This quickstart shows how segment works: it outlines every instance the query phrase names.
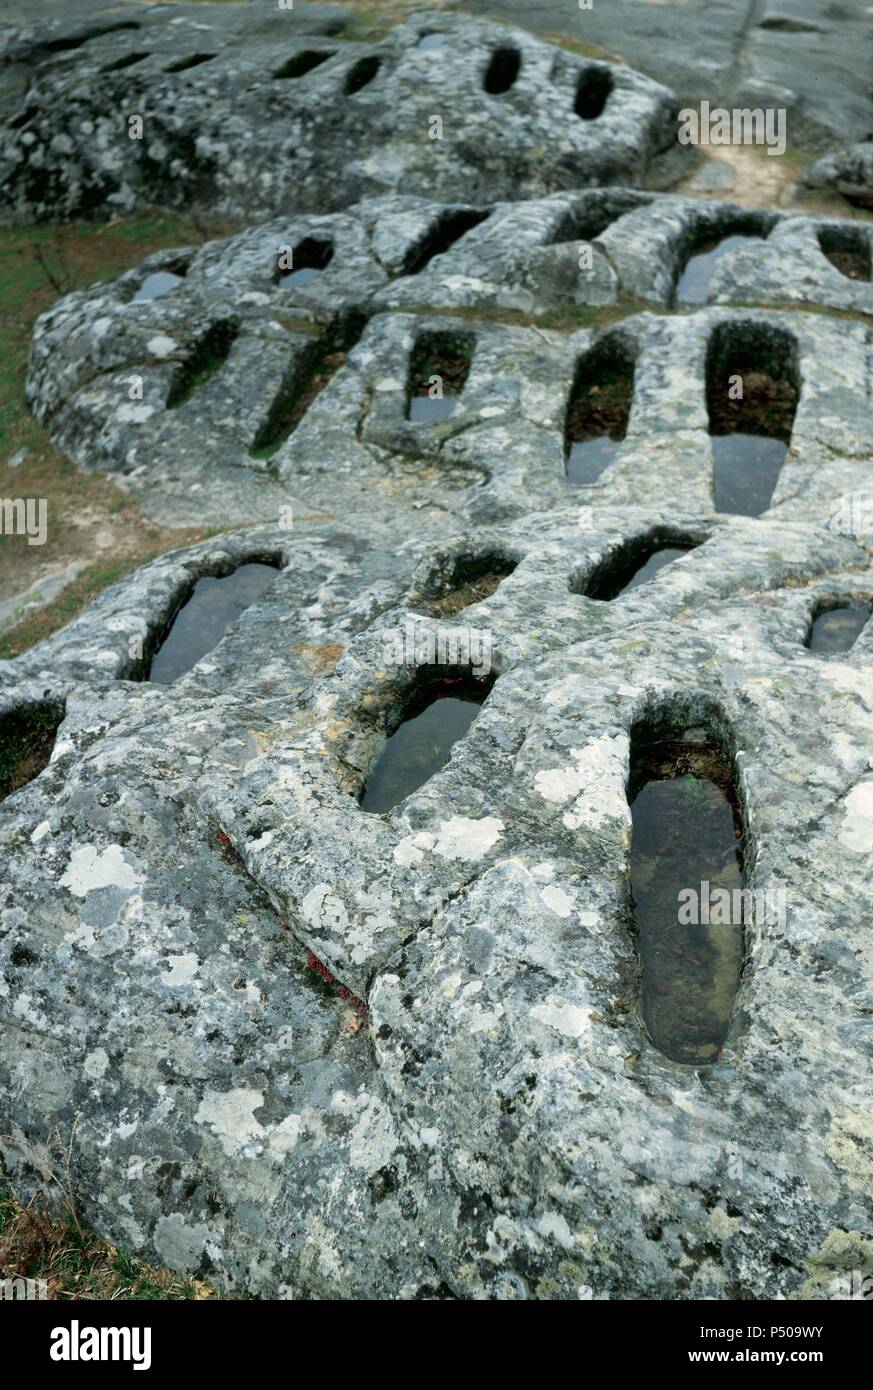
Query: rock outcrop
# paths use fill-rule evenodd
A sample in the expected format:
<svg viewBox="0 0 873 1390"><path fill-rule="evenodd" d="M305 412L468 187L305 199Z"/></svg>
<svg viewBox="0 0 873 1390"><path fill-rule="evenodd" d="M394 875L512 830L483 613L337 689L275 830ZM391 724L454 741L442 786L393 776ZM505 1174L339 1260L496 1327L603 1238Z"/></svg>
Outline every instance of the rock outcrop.
<svg viewBox="0 0 873 1390"><path fill-rule="evenodd" d="M116 280L67 295L36 323L27 387L32 408L76 465L108 471L162 522L233 528L155 561L109 588L68 626L0 668L0 1156L5 1177L26 1197L73 1134L72 1173L80 1215L121 1246L234 1291L291 1298L769 1299L831 1294L848 1271L873 1272L869 1002L873 971L873 622L838 656L809 648L814 620L842 604L873 613L873 456L868 225L694 201L652 189L671 160L672 94L625 67L579 58L505 27L443 14L416 16L373 45L343 38L344 10L295 7L296 38L277 52L277 17L260 29L243 7L182 7L6 35L6 214L30 218L124 211L155 199L246 213L254 225L229 240L160 253ZM770 909L744 925L742 971L726 1040L696 1066L669 1059L645 1029L631 872L631 747L639 729L707 738L735 772L746 884ZM487 699L445 763L384 813L360 805L386 741L438 683L472 678ZM207 653L170 684L149 679L155 657L200 580L228 576L255 562L276 573ZM785 451L761 506L716 509L726 381L759 400L752 432ZM690 256L740 235L692 292L681 287ZM610 447L595 473L573 475L572 449L593 435ZM151 132L139 148L115 127L141 107ZM631 588L627 576L662 551L672 562ZM444 143L427 140L426 120L443 112ZM419 398L442 408L416 419Z"/></svg>

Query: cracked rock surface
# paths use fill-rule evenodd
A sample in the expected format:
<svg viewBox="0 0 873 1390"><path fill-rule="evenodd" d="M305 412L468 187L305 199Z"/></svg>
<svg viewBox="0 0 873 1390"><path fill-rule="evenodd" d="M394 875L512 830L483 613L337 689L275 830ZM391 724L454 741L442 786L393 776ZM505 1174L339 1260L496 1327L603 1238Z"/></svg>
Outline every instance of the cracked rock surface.
<svg viewBox="0 0 873 1390"><path fill-rule="evenodd" d="M3 668L2 710L50 698L66 708L51 764L3 805L2 835L9 890L2 911L3 1086L14 1125L2 1151L8 1172L23 1185L52 1116L79 1113L77 1174L87 1216L134 1250L265 1295L378 1297L575 1297L588 1286L600 1297L770 1297L840 1273L849 1232L869 1231L869 1068L856 1066L869 980L869 857L873 848L871 635L842 659L822 660L802 644L822 596L873 597L868 555L853 540L807 524L617 508L582 528L575 508L388 555L325 524L244 531L159 560L109 591L66 631ZM730 1039L715 1065L696 1069L669 1062L648 1041L636 1016L637 966L629 924L627 755L633 721L667 705L733 743L750 833L754 886L789 879L789 926L755 926ZM386 817L362 813L355 799L414 669L385 665L386 639L406 623L490 630L497 684L445 768ZM193 579L259 556L285 565L272 587L197 667L169 688L134 679L129 640L149 641ZM620 546L667 528L699 545L647 584L607 604L584 597L586 575ZM483 547L516 565L492 596L447 621L428 605L458 555ZM307 968L308 950L368 1005L368 1019Z"/></svg>
<svg viewBox="0 0 873 1390"><path fill-rule="evenodd" d="M278 518L284 508L368 516L369 525L390 527L423 514L443 532L459 517L493 522L540 507L565 504L572 497L633 504L641 474L665 501L680 487L686 504L712 508L712 462L705 407L707 347L719 326L792 340L801 394L789 455L771 506L780 513L825 523L846 493L871 487L870 330L833 316L726 307L737 302L873 312L873 287L838 270L821 248L835 242L870 253L873 237L864 224L747 211L724 204L608 189L483 208L403 197L368 200L341 214L280 219L199 249L160 252L115 281L67 295L37 321L28 377L28 399L58 445L83 467L107 470L141 496L146 513L169 525ZM564 466L564 422L576 364L587 352L620 350L635 360L634 402L625 439L607 473L591 488L568 487ZM678 276L693 250L743 226L759 233L720 259L705 293L716 309L673 317L634 315L602 330L558 331L494 320L517 311L560 312L639 301L663 310L674 304ZM450 419L425 424L407 419L411 362L416 343L431 330L473 342L471 370ZM316 278L298 285L279 263L315 244L331 256ZM157 298L137 298L154 277L170 273L177 281Z"/></svg>
<svg viewBox="0 0 873 1390"><path fill-rule="evenodd" d="M401 191L445 198L521 197L616 180L632 185L677 177L686 152L677 144L674 99L669 89L624 66L590 61L553 47L519 30L440 12L414 16L377 43L345 39L335 11L300 28L295 11L272 10L268 23L257 9L197 5L145 11L77 41L81 25L9 35L4 52L6 128L0 137L0 213L20 220L130 212L156 201L250 218L291 211L330 211L366 196ZM419 45L436 25L447 39L437 53Z"/></svg>

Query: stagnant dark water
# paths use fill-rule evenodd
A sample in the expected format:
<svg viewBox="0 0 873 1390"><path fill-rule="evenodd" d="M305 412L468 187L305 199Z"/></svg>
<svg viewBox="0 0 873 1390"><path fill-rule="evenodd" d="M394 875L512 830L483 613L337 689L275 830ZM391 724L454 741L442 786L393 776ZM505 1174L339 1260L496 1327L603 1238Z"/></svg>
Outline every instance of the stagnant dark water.
<svg viewBox="0 0 873 1390"><path fill-rule="evenodd" d="M809 638L809 647L811 651L826 655L836 654L848 651L853 645L870 618L870 612L866 606L852 603L820 613L814 621Z"/></svg>
<svg viewBox="0 0 873 1390"><path fill-rule="evenodd" d="M711 437L713 455L716 511L756 517L768 509L787 451L787 444L779 438L737 432Z"/></svg>
<svg viewBox="0 0 873 1390"><path fill-rule="evenodd" d="M433 422L445 419L452 415L457 405L457 397L445 394L441 397L431 397L427 395L411 395L409 402L408 418L411 422Z"/></svg>
<svg viewBox="0 0 873 1390"><path fill-rule="evenodd" d="M489 687L483 682L480 693L471 681L457 684L458 694L439 694L420 712L405 720L389 738L370 776L360 804L363 810L376 813L387 812L421 786L448 761L453 745L466 733L478 714ZM446 692L453 688L447 682Z"/></svg>
<svg viewBox="0 0 873 1390"><path fill-rule="evenodd" d="M691 547L673 547L665 546L651 554L636 571L621 592L626 592L638 587L652 579L659 571L675 560L686 554Z"/></svg>
<svg viewBox="0 0 873 1390"><path fill-rule="evenodd" d="M182 283L183 277L168 271L157 271L145 277L131 301L133 303L143 302L153 300L163 296Z"/></svg>
<svg viewBox="0 0 873 1390"><path fill-rule="evenodd" d="M595 482L609 465L613 462L621 442L608 436L602 436L590 439L573 441L566 459L566 470L568 481L578 484L589 484Z"/></svg>
<svg viewBox="0 0 873 1390"><path fill-rule="evenodd" d="M152 660L148 680L157 683L171 683L189 670L220 642L228 628L277 578L277 567L261 563L243 564L229 575L219 578L208 576L198 579L189 598L179 611L165 639Z"/></svg>
<svg viewBox="0 0 873 1390"><path fill-rule="evenodd" d="M741 922L713 925L680 922L681 890L693 889L700 897L702 884L709 883L711 893L718 889L741 890L743 881L739 843L740 813L726 793L730 790L729 773L722 759L707 746L678 742L645 749L631 786L633 829L631 857L631 879L638 930L637 947L642 962L641 1013L653 1042L668 1058L685 1063L707 1064L716 1058L729 1028L742 963L743 935Z"/></svg>
<svg viewBox="0 0 873 1390"><path fill-rule="evenodd" d="M304 266L288 272L281 277L281 283L283 287L303 286L317 280L323 273L323 268L311 266Z"/></svg>
<svg viewBox="0 0 873 1390"><path fill-rule="evenodd" d="M711 282L719 262L724 256L749 243L762 240L758 235L727 235L716 242L709 244L690 256L684 267L676 286L675 298L678 304L702 304L706 302Z"/></svg>

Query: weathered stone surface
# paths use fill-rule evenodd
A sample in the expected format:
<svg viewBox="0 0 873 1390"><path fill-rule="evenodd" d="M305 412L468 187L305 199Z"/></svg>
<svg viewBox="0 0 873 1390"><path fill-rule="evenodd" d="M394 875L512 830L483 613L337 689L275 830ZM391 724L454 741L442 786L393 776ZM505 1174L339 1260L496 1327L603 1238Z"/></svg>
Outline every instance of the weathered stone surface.
<svg viewBox="0 0 873 1390"><path fill-rule="evenodd" d="M17 218L123 213L156 201L175 206L198 206L234 216L260 218L291 210L327 212L366 196L398 191L469 200L539 195L563 188L620 181L632 185L676 176L688 153L678 143L672 92L624 66L592 63L506 26L441 13L417 15L374 44L345 41L334 22L321 26L326 38L314 44L310 28L297 28L297 10L273 10L265 33L257 13L241 7L227 22L227 6L195 7L183 15L161 8L142 15L135 28L115 28L70 51L47 57L39 29L7 45L6 62L27 84L0 144L1 212ZM520 74L508 89L490 93L483 87L493 55L509 49L520 56ZM578 88L589 78L610 88L601 114L584 119L574 111ZM447 35L439 51L418 48L422 37L436 26ZM142 116L142 138L129 138L129 117ZM433 139L433 117L442 120L441 138ZM209 58L180 70L186 59ZM302 71L284 71L297 59Z"/></svg>
<svg viewBox="0 0 873 1390"><path fill-rule="evenodd" d="M712 455L706 408L706 350L717 325L750 326L764 344L773 330L783 329L795 340L801 393L790 449L773 500L771 514L825 525L846 494L873 487L868 335L864 327L815 315L712 309L686 316L634 315L602 333L564 334L466 321L477 340L470 374L454 413L444 421L419 423L406 420L405 379L414 336L433 327L452 332L452 319L433 316L389 315L373 318L345 367L311 407L301 427L276 457L277 469L315 506L345 487L332 463L334 438L357 483L367 475L395 479L404 459L419 459L437 468L444 505L485 525L528 513L535 497L537 509L561 506L571 497L591 505L635 505L642 486L651 503L668 507L680 496L685 510L712 510ZM628 344L635 361L634 398L627 434L613 462L594 485L569 485L564 464L564 419L577 359L601 339ZM410 480L421 501L436 502L436 498ZM354 447L343 442L357 435Z"/></svg>
<svg viewBox="0 0 873 1390"><path fill-rule="evenodd" d="M683 102L705 100L728 107L781 107L787 110L790 140L805 146L827 147L837 140L868 138L873 128L873 100L869 80L873 48L868 13L862 3L834 3L828 0L766 0L751 8L745 0L721 0L716 16L705 0L615 0L585 8L561 0L545 0L537 6L533 22L538 32L569 35L584 44L600 46L675 89ZM499 16L511 22L527 23L531 8L520 0L454 0L459 9Z"/></svg>
<svg viewBox="0 0 873 1390"><path fill-rule="evenodd" d="M361 517L375 528L415 523L424 509L429 525L445 532L466 516L490 523L528 512L532 494L542 508L565 504L564 418L577 358L597 341L626 343L636 362L635 395L627 439L591 495L610 504L634 504L642 476L655 503L682 492L686 506L712 507L711 457L704 403L706 344L718 323L753 323L763 335L782 326L795 340L803 398L773 508L823 525L844 494L872 486L868 339L864 328L818 315L716 310L672 318L633 316L598 336L417 314L382 314L383 309L553 310L638 299L669 307L682 266L695 247L742 227L762 237L723 256L709 287L709 298L722 304L774 302L873 312L873 286L842 274L825 256L819 238L833 231L871 247L869 229L853 222L749 212L724 204L611 189L481 209L484 219L427 259L451 219L477 217L475 208L403 197L366 201L341 214L280 219L221 242L159 254L114 281L60 299L36 324L28 381L30 403L57 443L83 467L108 470L141 496L146 513L169 525L276 519L289 508ZM409 365L414 342L430 328L473 333L476 344L470 376L451 419L425 424L406 420ZM309 240L332 245L333 257L316 280L286 289L277 270L280 254ZM174 399L220 339L226 354L211 376L177 406ZM166 294L142 303L133 298L148 276L169 270L183 278ZM277 435L270 451L257 448L276 414L300 401L299 420ZM579 260L590 250L591 271Z"/></svg>
<svg viewBox="0 0 873 1390"><path fill-rule="evenodd" d="M80 1215L121 1246L236 1291L291 1298L782 1298L839 1296L848 1272L873 1273L869 996L873 982L873 621L845 655L825 658L806 646L814 618L839 603L873 607L873 357L870 283L839 272L826 247L863 261L867 224L700 203L631 186L659 178L670 94L618 66L604 115L586 123L571 113L580 61L506 27L423 13L372 46L342 39L349 11L336 7L132 6L77 0L75 10L27 33L5 23L0 112L13 116L11 206L31 216L122 210L156 196L275 217L226 241L161 253L115 281L66 296L37 322L27 384L33 410L80 467L107 469L162 522L250 525L157 560L109 589L64 629L0 669L0 722L40 707L59 722L52 759L0 805L0 1156L4 1177L26 1199L75 1129L73 1178ZM784 892L787 910L746 924L744 968L727 1042L706 1066L672 1062L654 1047L642 1020L630 874L629 750L634 727L657 716L674 732L700 726L736 765L749 888ZM760 519L715 513L707 398L708 348L734 333L752 358L785 360L801 393L771 508ZM774 95L787 46L812 55L822 29L859 30L811 0L798 12L725 10L720 30L697 6L619 6L638 39L679 18L718 82ZM384 815L364 812L359 799L384 746L425 677L468 671L472 637L494 688L446 764ZM275 579L203 659L171 685L148 681L149 662L197 580L255 561L275 565ZM567 483L565 423L578 365L590 350L633 365L633 407L613 460L593 485ZM407 419L416 345L428 333L452 340L470 367L451 416L432 424ZM166 186L110 130L122 93L141 99L169 142L188 123ZM760 234L721 260L699 310L675 308L676 283L689 254L724 235ZM595 577L656 545L686 550L647 582L607 600L590 597ZM332 251L309 284L282 282L277 257L310 242ZM489 56L502 45L522 53L519 80L501 94L481 91ZM281 53L338 50L303 77L274 78ZM836 87L830 74L817 98L788 103L826 126ZM344 76L364 57L382 58L379 74L344 101ZM449 129L439 156L418 129L424 114L444 111ZM70 116L61 144L39 146L52 110ZM268 148L261 133L284 119L289 144ZM160 298L137 298L151 276L171 274ZM173 75L170 62L214 50L217 56ZM845 107L853 121L862 108L850 73ZM416 47L432 29L446 32L442 48Z"/></svg>
<svg viewBox="0 0 873 1390"><path fill-rule="evenodd" d="M869 978L870 765L863 731L873 725L869 639L839 662L812 657L801 642L822 594L873 595L868 557L851 541L806 525L622 510L580 525L575 510L390 558L326 526L241 532L161 560L110 590L66 632L2 669L3 710L48 695L67 704L53 762L3 805L2 1077L10 1117L3 1164L25 1192L50 1130L78 1115L76 1175L84 1215L128 1247L243 1289L287 1296L474 1297L771 1296L840 1274L839 1233L869 1230L869 1069L855 1067ZM626 755L633 718L666 701L734 740L749 824L754 886L787 884L789 928L754 930L733 1032L721 1060L702 1071L667 1063L649 1044L635 1016L636 964L628 925ZM497 686L447 766L386 818L361 812L354 799L382 741L386 713L415 672L385 663L387 637L408 621L491 630ZM129 681L129 641L156 626L196 575L269 553L286 563L274 586L201 665L170 688ZM661 527L708 540L647 585L607 605L582 597L586 574L618 544ZM479 548L512 556L517 567L490 598L448 620L426 616L425 601L458 554ZM369 1037L347 999L318 993L305 951L311 949L370 1005Z"/></svg>
<svg viewBox="0 0 873 1390"><path fill-rule="evenodd" d="M865 209L873 208L873 141L868 137L865 141L850 145L827 154L803 171L802 180L808 187L834 190Z"/></svg>

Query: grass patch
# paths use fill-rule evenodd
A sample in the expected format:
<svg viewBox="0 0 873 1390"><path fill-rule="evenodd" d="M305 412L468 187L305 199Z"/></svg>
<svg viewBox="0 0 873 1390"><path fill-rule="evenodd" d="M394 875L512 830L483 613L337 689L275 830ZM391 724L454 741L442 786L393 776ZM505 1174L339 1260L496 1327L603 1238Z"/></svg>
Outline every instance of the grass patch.
<svg viewBox="0 0 873 1390"><path fill-rule="evenodd" d="M446 308L424 304L404 305L401 312L440 318L449 317L472 323L494 324L570 333L584 329L599 330L634 314L645 313L672 315L683 311L679 309L665 309L623 294L614 304L597 306L575 305L535 315L523 311L494 306L461 306Z"/></svg>
<svg viewBox="0 0 873 1390"><path fill-rule="evenodd" d="M748 301L740 299L710 307L725 308L735 308L776 311L797 314L807 314L828 317L848 322L873 325L873 315L860 310L839 308L817 304L807 304L789 301Z"/></svg>
<svg viewBox="0 0 873 1390"><path fill-rule="evenodd" d="M203 220L154 211L106 225L84 222L33 227L0 227L0 496L47 499L49 536L44 546L29 546L24 536L0 536L0 599L21 593L33 583L79 559L92 562L56 601L6 634L0 656L15 655L74 616L101 588L156 555L202 538L201 528L176 529L159 526L142 518L138 501L105 476L83 473L53 448L46 430L32 418L25 397L25 379L34 320L63 293L97 282L111 280L155 251L167 250L230 234L236 228L219 220ZM16 468L9 465L12 457L21 458Z"/></svg>
<svg viewBox="0 0 873 1390"><path fill-rule="evenodd" d="M482 573L475 578L461 584L443 596L428 603L428 611L439 617L453 617L471 605L481 602L494 594L502 581L515 566L511 566L500 570L490 570Z"/></svg>
<svg viewBox="0 0 873 1390"><path fill-rule="evenodd" d="M531 29L530 33L542 41L556 45L580 57L624 66L627 62L624 58L594 43L588 42L563 33L555 33Z"/></svg>
<svg viewBox="0 0 873 1390"><path fill-rule="evenodd" d="M0 660L15 657L47 637L77 616L90 601L105 588L129 572L134 566L146 563L165 552L160 549L142 552L134 558L129 557L90 567L64 588L56 600L33 612L0 637ZM195 538L201 538L199 531Z"/></svg>
<svg viewBox="0 0 873 1390"><path fill-rule="evenodd" d="M196 1279L184 1279L168 1270L148 1265L137 1257L115 1247L87 1229L82 1229L73 1217L53 1215L39 1197L24 1207L9 1191L0 1191L0 1278L46 1280L48 1300L204 1300L217 1296L210 1286Z"/></svg>
<svg viewBox="0 0 873 1390"><path fill-rule="evenodd" d="M371 0L337 0L340 5L351 12L349 22L339 35L331 35L331 40L374 41L382 38L415 11L422 11L420 0L384 0L378 4L373 4ZM435 10L441 8L440 0L433 0L428 8Z"/></svg>
<svg viewBox="0 0 873 1390"><path fill-rule="evenodd" d="M451 317L470 323L493 324L568 333L573 333L584 329L598 331L639 313L668 318L696 312L695 307L679 305L667 307L621 295L615 304L600 306L577 305L536 315L517 310L491 306L471 306L441 307L425 304L404 305L398 312L441 318ZM737 308L798 314L816 314L856 323L873 324L873 315L860 310L840 308L817 304L787 301L754 301L732 299L715 305L705 305L699 307L720 309Z"/></svg>

